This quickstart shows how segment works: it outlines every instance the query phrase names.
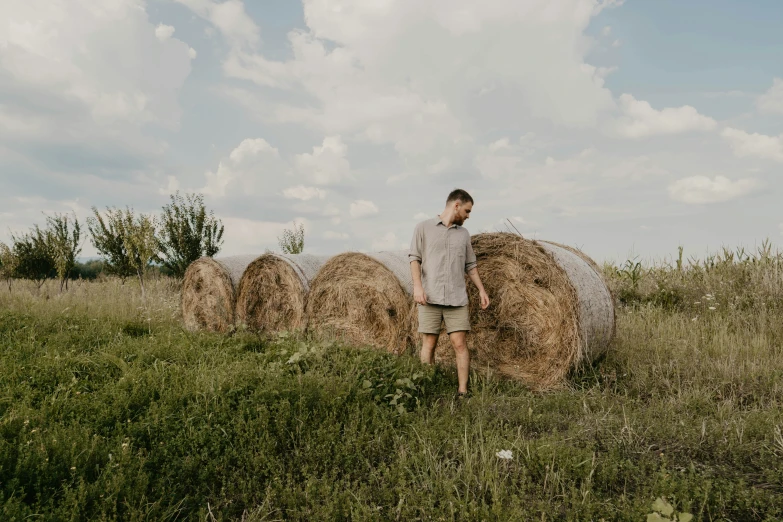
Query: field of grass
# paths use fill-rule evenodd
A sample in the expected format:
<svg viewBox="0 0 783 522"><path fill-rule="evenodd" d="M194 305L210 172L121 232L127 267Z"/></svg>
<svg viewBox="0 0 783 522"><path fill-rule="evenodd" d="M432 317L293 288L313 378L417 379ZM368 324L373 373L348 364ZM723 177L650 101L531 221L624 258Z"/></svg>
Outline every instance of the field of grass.
<svg viewBox="0 0 783 522"><path fill-rule="evenodd" d="M422 367L413 356L398 357L291 334L265 340L245 331L224 335L183 332L179 322L176 284L163 278L152 282L144 304L135 285L111 280L78 284L61 296L50 283L40 295L20 281L0 293L0 510L2 520L607 520L645 520L657 498L663 497L679 512L693 513L695 520L782 520L783 508L783 262L766 250L752 256L722 254L697 265L605 268L618 302L618 335L607 357L575 371L562 391L537 394L476 367L471 377L472 399L455 401L456 375L452 370ZM500 450L511 450L512 460L497 457Z"/></svg>

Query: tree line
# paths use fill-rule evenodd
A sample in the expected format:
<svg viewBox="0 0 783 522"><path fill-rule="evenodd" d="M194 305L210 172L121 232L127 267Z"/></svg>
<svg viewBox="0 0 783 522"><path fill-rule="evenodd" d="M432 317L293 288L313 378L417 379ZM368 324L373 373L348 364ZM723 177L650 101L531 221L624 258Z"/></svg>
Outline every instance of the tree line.
<svg viewBox="0 0 783 522"><path fill-rule="evenodd" d="M90 240L102 259L102 268L105 273L120 277L123 281L130 277L137 278L144 297L145 293L145 278L152 266L158 265L175 277L182 278L189 264L203 256L214 257L220 250L223 243L224 226L205 205L202 194L187 194L183 196L177 192L163 208L160 215L138 213L132 208L107 207L103 212L92 206L92 215L85 221ZM59 279L60 291L67 290L69 280L72 276L84 243L84 229L74 214L56 214L46 217L46 224L43 228L35 225L25 233L11 236L10 246L0 242L0 278L5 279L10 292L12 279L26 279L34 281L39 289L47 279Z"/></svg>

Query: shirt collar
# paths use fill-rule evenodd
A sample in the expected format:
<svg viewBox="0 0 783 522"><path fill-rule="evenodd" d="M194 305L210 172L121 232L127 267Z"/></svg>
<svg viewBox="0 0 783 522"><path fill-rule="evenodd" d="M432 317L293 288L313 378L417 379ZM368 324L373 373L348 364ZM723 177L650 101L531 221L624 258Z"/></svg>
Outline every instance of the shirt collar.
<svg viewBox="0 0 783 522"><path fill-rule="evenodd" d="M435 220L436 222L436 227L437 225L441 225L445 226L445 225L440 217L441 216L436 216ZM459 228L459 225L452 223L451 227L448 228Z"/></svg>

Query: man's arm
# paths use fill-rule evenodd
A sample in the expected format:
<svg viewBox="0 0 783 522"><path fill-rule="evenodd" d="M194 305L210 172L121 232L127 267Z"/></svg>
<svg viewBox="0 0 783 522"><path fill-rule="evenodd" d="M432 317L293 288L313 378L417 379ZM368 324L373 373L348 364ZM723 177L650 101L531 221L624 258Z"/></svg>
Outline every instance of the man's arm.
<svg viewBox="0 0 783 522"><path fill-rule="evenodd" d="M414 289L414 301L419 304L426 305L427 301L427 297L424 291L421 278L421 264L417 259L410 262Z"/></svg>
<svg viewBox="0 0 783 522"><path fill-rule="evenodd" d="M427 301L427 297L424 291L421 276L421 266L423 253L422 250L422 235L421 226L418 224L414 231L409 252L409 256L414 294L414 301L419 304L426 305Z"/></svg>
<svg viewBox="0 0 783 522"><path fill-rule="evenodd" d="M468 276L479 291L481 309L485 309L489 306L490 302L488 295L485 290L476 267L474 267L468 271Z"/></svg>

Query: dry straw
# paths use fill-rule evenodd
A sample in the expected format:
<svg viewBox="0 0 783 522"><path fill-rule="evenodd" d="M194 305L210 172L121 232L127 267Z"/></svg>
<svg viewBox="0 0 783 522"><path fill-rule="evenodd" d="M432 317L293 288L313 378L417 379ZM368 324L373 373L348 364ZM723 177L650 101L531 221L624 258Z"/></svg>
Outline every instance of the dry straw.
<svg viewBox="0 0 783 522"><path fill-rule="evenodd" d="M308 330L337 337L357 346L365 345L397 354L404 352L410 346L410 313L412 306L412 284L407 251L368 254L356 253L344 253L330 259L321 269L312 282L306 306Z"/></svg>
<svg viewBox="0 0 783 522"><path fill-rule="evenodd" d="M583 256L569 249L549 243L531 241L510 233L489 233L472 236L472 245L477 257L479 273L492 302L487 310L480 310L477 289L467 280L472 331L468 336L468 345L476 368L488 367L504 375L523 381L536 391L558 387L572 368L583 360L594 357L605 350L614 332L614 310L611 296L599 274ZM454 353L444 332L440 337L436 351L436 360L453 365ZM417 326L415 318L412 322L413 333Z"/></svg>
<svg viewBox="0 0 783 522"><path fill-rule="evenodd" d="M250 329L271 333L303 329L305 325L304 309L306 296L309 290L310 282L323 264L327 261L327 257L304 254L289 255L268 253L255 259L246 269L237 287L236 314L238 323L247 325Z"/></svg>
<svg viewBox="0 0 783 522"><path fill-rule="evenodd" d="M226 332L234 325L235 319L236 286L244 270L257 256L253 255L243 255L216 259L205 257L198 259L189 266L184 276L181 297L181 309L185 328L192 331L202 330Z"/></svg>

